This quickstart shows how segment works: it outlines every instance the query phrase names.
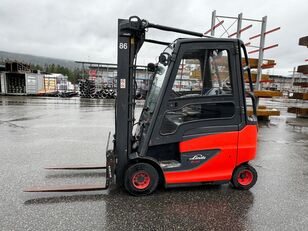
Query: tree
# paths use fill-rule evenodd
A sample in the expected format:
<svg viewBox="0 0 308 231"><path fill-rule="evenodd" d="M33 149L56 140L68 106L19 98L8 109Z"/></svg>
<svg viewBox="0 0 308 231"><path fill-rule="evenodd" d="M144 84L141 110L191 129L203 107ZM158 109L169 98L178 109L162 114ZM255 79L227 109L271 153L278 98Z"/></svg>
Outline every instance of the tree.
<svg viewBox="0 0 308 231"><path fill-rule="evenodd" d="M59 73L65 75L63 76L68 76L68 81L72 82L74 84L78 83L78 80L80 76L82 71L78 68L68 68L60 65L50 64L49 65L45 64L44 67L43 67L39 65L31 64L31 69L34 70L38 70L49 73Z"/></svg>

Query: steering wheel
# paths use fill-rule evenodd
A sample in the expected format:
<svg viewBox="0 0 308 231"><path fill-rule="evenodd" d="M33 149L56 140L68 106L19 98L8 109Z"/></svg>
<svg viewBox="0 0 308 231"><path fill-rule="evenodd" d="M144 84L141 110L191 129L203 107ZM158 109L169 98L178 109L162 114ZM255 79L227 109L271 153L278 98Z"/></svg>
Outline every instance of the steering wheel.
<svg viewBox="0 0 308 231"><path fill-rule="evenodd" d="M208 91L207 91L205 95L207 96L211 96L218 95L222 94L222 90L218 87L214 87L212 88Z"/></svg>
<svg viewBox="0 0 308 231"><path fill-rule="evenodd" d="M177 92L172 89L171 96L175 98L177 97L181 97L181 95Z"/></svg>

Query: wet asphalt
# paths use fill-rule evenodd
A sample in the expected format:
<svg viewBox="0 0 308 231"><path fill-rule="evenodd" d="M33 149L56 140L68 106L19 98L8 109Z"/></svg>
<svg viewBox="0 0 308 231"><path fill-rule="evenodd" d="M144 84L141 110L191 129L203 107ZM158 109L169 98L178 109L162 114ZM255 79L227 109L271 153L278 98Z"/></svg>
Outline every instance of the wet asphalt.
<svg viewBox="0 0 308 231"><path fill-rule="evenodd" d="M160 189L152 195L144 197L132 197L114 186L109 191L57 193L23 193L22 189L31 185L94 183L104 183L104 170L70 171L47 171L42 168L49 166L68 164L105 164L105 151L108 132L114 129L114 101L72 98L68 99L21 97L8 97L0 96L0 180L1 184L0 199L0 230L200 230L308 230L308 128L295 128L287 124L286 120L297 120L293 114L286 113L286 103L270 100L266 104L273 104L283 112L281 117L272 117L271 122L260 124L257 158L251 163L258 171L258 183L249 191L236 191L228 185L170 189ZM308 119L301 119L301 123L308 124Z"/></svg>

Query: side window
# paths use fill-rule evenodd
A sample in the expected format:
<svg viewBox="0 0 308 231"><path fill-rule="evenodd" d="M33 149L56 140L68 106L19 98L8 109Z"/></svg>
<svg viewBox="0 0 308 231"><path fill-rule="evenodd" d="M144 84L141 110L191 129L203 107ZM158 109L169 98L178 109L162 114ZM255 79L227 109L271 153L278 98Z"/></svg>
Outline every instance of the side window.
<svg viewBox="0 0 308 231"><path fill-rule="evenodd" d="M207 49L201 49L199 50L192 50L185 52L182 59L177 72L176 78L173 85L172 89L172 93L171 97L175 98L188 97L193 97L223 95L232 95L232 89L229 66L228 50Z"/></svg>
<svg viewBox="0 0 308 231"><path fill-rule="evenodd" d="M231 96L233 95L228 49L197 49L186 51L182 57L172 89L170 98L172 102L170 105L174 104L174 101L182 102L180 108L174 108L166 111L160 132L163 135L174 134L182 124L205 120L224 119L230 119L234 117L235 113L235 105L231 97L229 103L224 96ZM222 102L203 102L202 98L213 97L219 98L224 95Z"/></svg>
<svg viewBox="0 0 308 231"><path fill-rule="evenodd" d="M202 94L202 90L201 69L201 64L199 59L195 59L183 58L181 61L179 68L177 72L176 78L174 83L172 89L176 96L182 96L190 94L195 94L200 95Z"/></svg>
<svg viewBox="0 0 308 231"><path fill-rule="evenodd" d="M226 50L212 50L211 49L209 58L210 62L210 72L211 74L209 82L211 82L212 83L208 86L212 88L208 90L214 89L214 91L209 95L213 95L214 92L215 94L216 95L228 95L232 94L232 90L230 76L228 53Z"/></svg>

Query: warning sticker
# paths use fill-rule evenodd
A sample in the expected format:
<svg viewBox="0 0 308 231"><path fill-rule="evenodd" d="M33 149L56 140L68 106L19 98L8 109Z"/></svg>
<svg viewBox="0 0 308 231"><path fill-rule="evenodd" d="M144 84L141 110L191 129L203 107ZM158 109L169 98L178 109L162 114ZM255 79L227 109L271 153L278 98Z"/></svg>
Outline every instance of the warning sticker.
<svg viewBox="0 0 308 231"><path fill-rule="evenodd" d="M121 89L125 89L126 87L126 79L121 79L120 82L120 87Z"/></svg>

